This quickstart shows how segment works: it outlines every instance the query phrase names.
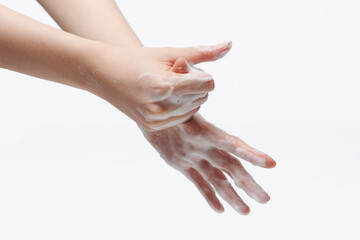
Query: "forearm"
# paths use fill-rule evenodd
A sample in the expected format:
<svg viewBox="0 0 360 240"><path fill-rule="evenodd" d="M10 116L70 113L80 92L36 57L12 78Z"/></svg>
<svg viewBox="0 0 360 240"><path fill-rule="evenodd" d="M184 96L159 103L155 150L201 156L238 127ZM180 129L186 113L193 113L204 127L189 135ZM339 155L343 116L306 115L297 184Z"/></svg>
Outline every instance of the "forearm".
<svg viewBox="0 0 360 240"><path fill-rule="evenodd" d="M37 0L52 17L63 30L70 32L82 37L116 45L135 46L142 46L140 41L127 22L114 0L64 0L60 1L54 0Z"/></svg>
<svg viewBox="0 0 360 240"><path fill-rule="evenodd" d="M8 69L37 77L88 90L92 87L81 73L81 66L85 67L92 54L90 50L94 50L95 42L70 34L43 24L22 15L0 5L0 67Z"/></svg>
<svg viewBox="0 0 360 240"><path fill-rule="evenodd" d="M193 67L192 64L218 60L229 51L231 46L230 42L214 46L181 48L144 48L122 15L114 1L106 0L93 0L89 1L77 0L54 1L50 0L38 0L63 29L77 35L110 44L108 50L104 51L103 57L97 60L98 64L93 71L97 78L103 79L101 88L104 94L102 97L126 114L146 130L152 131L167 128L189 119L207 99L208 93L214 89L214 82L211 76L205 72Z"/></svg>

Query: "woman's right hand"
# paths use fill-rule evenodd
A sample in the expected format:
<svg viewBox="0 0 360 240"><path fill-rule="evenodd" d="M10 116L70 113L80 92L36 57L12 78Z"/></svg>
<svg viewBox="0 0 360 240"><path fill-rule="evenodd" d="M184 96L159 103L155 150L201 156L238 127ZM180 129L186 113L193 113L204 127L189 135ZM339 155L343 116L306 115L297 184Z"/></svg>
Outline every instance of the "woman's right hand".
<svg viewBox="0 0 360 240"><path fill-rule="evenodd" d="M89 60L91 64L78 67L79 74L84 78L91 92L103 98L130 117L142 127L149 131L159 130L167 128L189 120L193 114L197 112L202 104L207 100L208 93L214 89L214 81L211 75L192 65L199 63L218 60L223 57L231 48L231 41L226 43L208 47L169 48L119 47L104 45L96 58Z"/></svg>

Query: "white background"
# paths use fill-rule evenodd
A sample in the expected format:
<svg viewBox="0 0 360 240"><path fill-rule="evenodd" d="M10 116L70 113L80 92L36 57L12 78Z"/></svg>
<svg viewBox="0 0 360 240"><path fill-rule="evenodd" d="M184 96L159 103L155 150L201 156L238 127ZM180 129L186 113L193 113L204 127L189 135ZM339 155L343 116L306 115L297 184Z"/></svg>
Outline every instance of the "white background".
<svg viewBox="0 0 360 240"><path fill-rule="evenodd" d="M238 191L251 208L249 216L240 216L225 203L225 213L220 215L212 211L193 185L183 176L167 166L142 136L134 123L105 101L83 91L1 69L0 106L0 239L251 239L359 239L360 167L360 83L360 5L358 1L305 0L299 1L213 1L197 0L168 1L164 0L136 1L117 1L125 15L145 46L186 46L217 43L227 40L233 40L233 49L225 58L216 63L209 63L199 66L215 76L216 88L200 112L211 122L277 159L278 167L270 170L259 169L244 163L252 175L268 192L272 199L267 205L260 205ZM51 25L56 26L36 2L7 0L0 3L24 14Z"/></svg>

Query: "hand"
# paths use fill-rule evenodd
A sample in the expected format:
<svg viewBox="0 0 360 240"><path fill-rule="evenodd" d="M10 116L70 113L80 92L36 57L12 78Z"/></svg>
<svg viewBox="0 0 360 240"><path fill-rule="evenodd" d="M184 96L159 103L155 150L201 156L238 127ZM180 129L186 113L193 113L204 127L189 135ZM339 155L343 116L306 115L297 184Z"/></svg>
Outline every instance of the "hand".
<svg viewBox="0 0 360 240"><path fill-rule="evenodd" d="M235 210L242 214L248 214L250 209L238 195L225 176L224 172L228 174L234 181L236 186L244 190L252 198L261 203L266 203L270 198L268 194L260 187L246 170L235 156L243 159L257 166L268 168L275 167L276 163L271 157L251 147L237 137L230 135L206 121L198 112L187 122L161 131L151 132L142 129L144 135L147 139L159 153L164 160L171 166L179 171L192 181L213 209L218 212L223 212L224 208L215 194L215 192L231 205Z"/></svg>
<svg viewBox="0 0 360 240"><path fill-rule="evenodd" d="M227 43L209 47L169 48L120 47L107 47L103 49L98 59L94 59L96 63L90 67L90 71L81 66L79 67L79 71L95 89L95 93L108 101L126 114L134 120L142 127L150 131L164 129L186 121L194 114L207 99L208 93L214 89L214 80L210 75L192 65L202 62L217 60L225 55L231 49L231 41Z"/></svg>

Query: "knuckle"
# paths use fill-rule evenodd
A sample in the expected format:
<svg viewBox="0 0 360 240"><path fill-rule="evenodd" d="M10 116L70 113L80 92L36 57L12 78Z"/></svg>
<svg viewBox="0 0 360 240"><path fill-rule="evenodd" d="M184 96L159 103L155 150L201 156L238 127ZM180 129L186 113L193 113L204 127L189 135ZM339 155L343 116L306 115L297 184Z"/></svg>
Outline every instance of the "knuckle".
<svg viewBox="0 0 360 240"><path fill-rule="evenodd" d="M205 77L209 79L203 80L198 81L198 83L197 87L199 90L209 92L214 90L215 86L215 82L212 78L211 76L209 77L207 76Z"/></svg>
<svg viewBox="0 0 360 240"><path fill-rule="evenodd" d="M247 187L249 183L249 180L245 177L242 175L237 175L234 180L236 186L243 189Z"/></svg>
<svg viewBox="0 0 360 240"><path fill-rule="evenodd" d="M247 185L247 181L245 179L241 179L240 181L239 179L239 185L243 187Z"/></svg>
<svg viewBox="0 0 360 240"><path fill-rule="evenodd" d="M228 136L233 140L231 141L234 148L238 149L242 149L244 152L244 153L248 152L248 150L250 146L247 145L243 140L236 136L230 135Z"/></svg>
<svg viewBox="0 0 360 240"><path fill-rule="evenodd" d="M157 97L169 97L166 95L170 95L173 88L171 85L165 82L158 82L153 85L151 90L152 90L154 96Z"/></svg>
<svg viewBox="0 0 360 240"><path fill-rule="evenodd" d="M209 91L213 91L215 87L215 81L212 79L206 82L206 86Z"/></svg>
<svg viewBox="0 0 360 240"><path fill-rule="evenodd" d="M161 115L164 111L164 109L160 104L156 103L147 103L143 105L143 110L146 115L154 116Z"/></svg>
<svg viewBox="0 0 360 240"><path fill-rule="evenodd" d="M224 137L226 141L231 148L238 148L238 144L239 138L235 136L225 133L224 132Z"/></svg>

